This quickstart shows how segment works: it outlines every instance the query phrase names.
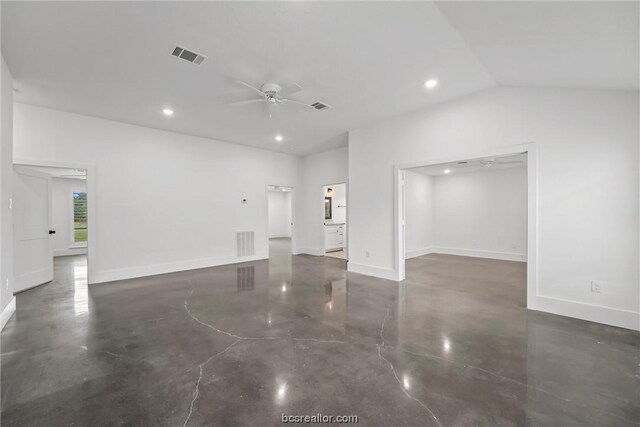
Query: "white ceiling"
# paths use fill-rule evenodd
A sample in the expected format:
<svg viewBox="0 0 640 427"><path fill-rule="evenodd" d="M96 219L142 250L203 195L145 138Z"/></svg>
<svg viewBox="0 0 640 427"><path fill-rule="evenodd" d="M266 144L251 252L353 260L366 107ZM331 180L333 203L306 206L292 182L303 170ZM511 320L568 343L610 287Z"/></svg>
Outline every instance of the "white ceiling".
<svg viewBox="0 0 640 427"><path fill-rule="evenodd" d="M395 116L487 88L497 84L637 88L638 58L638 16L635 2L610 7L588 3L503 3L357 2L2 2L2 52L16 80L17 101L151 127L302 155L346 145L346 132L387 117ZM270 120L260 104L231 108L227 103L254 97L251 92L234 83L238 79L258 86L269 81L300 84L305 90L292 97L306 102L323 101L333 108L320 112L282 105ZM200 67L169 55L175 43L209 57ZM441 84L434 90L424 89L423 82L436 76ZM160 113L165 105L174 109L176 115L167 118ZM274 142L276 132L285 136L282 145Z"/></svg>
<svg viewBox="0 0 640 427"><path fill-rule="evenodd" d="M470 159L459 162L453 162L415 168L407 169L410 171L430 176L455 175L463 173L486 172L501 169L508 169L518 167L525 167L527 163L527 153L520 154L486 158ZM446 174L445 170L450 170Z"/></svg>
<svg viewBox="0 0 640 427"><path fill-rule="evenodd" d="M620 89L638 89L640 85L639 53L640 45L639 2L601 1L541 1L535 2L502 1L498 2L439 2L438 6L448 20L458 31L499 85Z"/></svg>

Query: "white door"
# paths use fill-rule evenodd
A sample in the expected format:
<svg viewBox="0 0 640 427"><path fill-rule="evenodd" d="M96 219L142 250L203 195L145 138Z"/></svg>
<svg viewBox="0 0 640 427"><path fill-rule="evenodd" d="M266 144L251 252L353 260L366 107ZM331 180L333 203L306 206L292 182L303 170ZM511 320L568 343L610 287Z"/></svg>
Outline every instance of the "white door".
<svg viewBox="0 0 640 427"><path fill-rule="evenodd" d="M14 262L16 278L16 292L24 290L53 280L53 250L50 233L55 233L50 228L51 222L51 177L44 173L26 167L14 166Z"/></svg>

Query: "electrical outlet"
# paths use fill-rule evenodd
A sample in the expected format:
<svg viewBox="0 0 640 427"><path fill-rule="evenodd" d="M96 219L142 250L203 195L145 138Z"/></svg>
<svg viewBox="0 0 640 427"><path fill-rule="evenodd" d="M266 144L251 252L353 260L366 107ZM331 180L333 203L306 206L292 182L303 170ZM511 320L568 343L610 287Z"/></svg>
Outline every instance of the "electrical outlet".
<svg viewBox="0 0 640 427"><path fill-rule="evenodd" d="M511 247L512 249L516 249L516 244L514 243L512 243Z"/></svg>
<svg viewBox="0 0 640 427"><path fill-rule="evenodd" d="M598 293L602 293L602 283L592 280L591 283L591 292Z"/></svg>
<svg viewBox="0 0 640 427"><path fill-rule="evenodd" d="M241 203L243 204L247 204L248 202L248 200L246 196L243 196L241 199Z"/></svg>
<svg viewBox="0 0 640 427"><path fill-rule="evenodd" d="M366 258L370 258L370 256L371 256L369 251L366 251L365 256L366 254Z"/></svg>

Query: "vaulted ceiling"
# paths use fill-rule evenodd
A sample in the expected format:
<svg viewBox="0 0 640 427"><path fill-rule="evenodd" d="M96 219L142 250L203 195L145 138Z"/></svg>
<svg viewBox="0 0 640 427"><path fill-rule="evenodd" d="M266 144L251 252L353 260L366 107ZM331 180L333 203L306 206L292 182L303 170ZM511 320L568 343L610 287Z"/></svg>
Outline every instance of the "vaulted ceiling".
<svg viewBox="0 0 640 427"><path fill-rule="evenodd" d="M302 155L344 145L348 131L387 117L395 116L497 85L638 89L638 23L638 2L275 2L2 2L2 53L16 81L16 101L145 126ZM256 86L272 81L284 86L295 81L305 89L291 97L308 103L321 101L332 107L321 112L290 105L279 105L269 117L263 104L230 107L231 102L253 98L252 92L237 84L238 79ZM170 55L176 43L208 57L200 66ZM440 82L435 89L424 88L424 81L434 77ZM175 110L170 118L160 112L165 106ZM284 136L281 144L273 141L276 134Z"/></svg>

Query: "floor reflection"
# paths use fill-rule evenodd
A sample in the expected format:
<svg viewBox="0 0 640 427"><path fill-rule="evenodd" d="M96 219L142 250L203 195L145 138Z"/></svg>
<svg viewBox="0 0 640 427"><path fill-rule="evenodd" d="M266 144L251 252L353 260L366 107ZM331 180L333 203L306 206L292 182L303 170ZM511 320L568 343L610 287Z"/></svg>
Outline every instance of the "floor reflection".
<svg viewBox="0 0 640 427"><path fill-rule="evenodd" d="M407 261L407 280L403 284L345 272L345 261L328 257L292 256L289 239L272 239L270 259L122 281L87 287L86 261L78 257L56 262L56 281L18 295L19 311L2 332L2 422L14 426L47 425L213 425L222 419L230 425L279 425L281 413L359 414L361 424L376 426L400 425L456 425L637 426L640 421L639 335L633 332L527 310L522 306L526 268L519 263L430 255Z"/></svg>
<svg viewBox="0 0 640 427"><path fill-rule="evenodd" d="M77 261L73 266L74 302L74 307L76 316L84 315L89 312L89 308L88 279L86 256L83 260Z"/></svg>
<svg viewBox="0 0 640 427"><path fill-rule="evenodd" d="M255 290L255 266L250 266L248 267L243 267L237 268L237 292Z"/></svg>

